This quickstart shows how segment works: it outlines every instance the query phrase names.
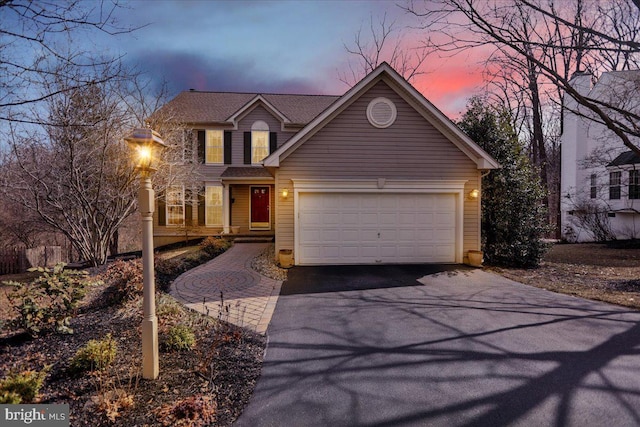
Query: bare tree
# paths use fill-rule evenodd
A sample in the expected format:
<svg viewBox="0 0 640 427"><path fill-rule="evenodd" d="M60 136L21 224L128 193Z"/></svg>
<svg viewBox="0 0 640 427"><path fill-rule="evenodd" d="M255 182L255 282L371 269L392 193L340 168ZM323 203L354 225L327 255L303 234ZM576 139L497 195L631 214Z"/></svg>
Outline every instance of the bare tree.
<svg viewBox="0 0 640 427"><path fill-rule="evenodd" d="M427 40L427 45L451 53L479 46L492 45L502 50L512 58L523 58L530 67L534 67L544 79L544 84L550 84L567 94L592 113L591 119L602 123L618 137L626 147L640 155L640 146L634 142L634 137L640 137L640 116L637 110L627 109L616 100L607 102L579 93L570 83L569 64L579 71L582 66L589 67L594 72L603 71L603 66L635 67L640 49L640 36L637 25L640 13L640 2L629 3L621 0L593 2L597 19L587 22L582 18L587 15L584 2L575 0L576 8L555 9L553 1L535 0L523 0L474 2L470 0L437 0L426 2L412 2L405 8L421 20L423 29L428 29L432 35ZM571 52L572 56L564 56L565 62L558 62L558 52ZM524 17L529 24L527 32L523 32L521 23ZM576 20L576 9L581 17ZM549 39L548 34L556 35Z"/></svg>
<svg viewBox="0 0 640 427"><path fill-rule="evenodd" d="M368 32L363 33L362 26L354 36L353 44L344 46L345 50L355 61L348 61L349 71L339 73L339 80L351 87L383 62L387 62L408 81L412 81L416 77L425 73L422 65L430 53L425 47L411 47L407 46L405 38L398 30L395 21L388 22L386 12L378 22L374 22L374 16L370 17Z"/></svg>
<svg viewBox="0 0 640 427"><path fill-rule="evenodd" d="M46 227L58 231L67 237L81 258L95 265L104 264L109 253L117 252L118 227L136 210L137 177L129 149L122 139L134 127L144 126L141 120L146 112L158 105L156 99L148 95L138 76L120 72L120 78L103 81L100 73L109 74L111 70L97 69L95 81L103 82L77 88L74 80L68 81L63 76L74 75L70 70L56 74L55 82L47 84L47 89L56 95L48 98L45 117L38 117L42 125L11 132L9 140L11 153L2 167L2 185L3 197L11 199L25 210L36 214ZM170 148L159 162L159 170L154 179L154 184L159 193L172 182L199 179L189 167L175 160L183 158L183 141L174 133L165 136ZM84 78L87 69L75 69Z"/></svg>
<svg viewBox="0 0 640 427"><path fill-rule="evenodd" d="M110 35L132 32L135 28L120 26L114 17L117 9L121 7L117 0L90 1L72 0L55 0L43 1L21 0L0 0L0 76L0 121L31 123L43 119L32 114L35 106L39 106L62 91L73 91L92 84L105 82L117 75L104 75L102 81L93 81L90 73L86 73L87 78L77 79L78 75L65 77L70 81L69 77L75 77L74 86L43 89L43 76L55 77L54 73L62 73L68 70L83 68L91 69L96 66L104 66L117 63L119 58L101 57L77 48L74 40L86 38L92 32L104 33Z"/></svg>

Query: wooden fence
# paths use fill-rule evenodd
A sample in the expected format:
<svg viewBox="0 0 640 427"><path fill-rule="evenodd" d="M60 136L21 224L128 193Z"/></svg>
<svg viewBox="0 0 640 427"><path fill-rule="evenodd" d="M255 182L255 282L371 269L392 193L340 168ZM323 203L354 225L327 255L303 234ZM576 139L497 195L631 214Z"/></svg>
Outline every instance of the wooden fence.
<svg viewBox="0 0 640 427"><path fill-rule="evenodd" d="M27 270L28 268L41 266L46 267L51 267L62 261L62 251L60 246L42 246L34 248L15 247L15 248L0 249L0 275L21 273Z"/></svg>

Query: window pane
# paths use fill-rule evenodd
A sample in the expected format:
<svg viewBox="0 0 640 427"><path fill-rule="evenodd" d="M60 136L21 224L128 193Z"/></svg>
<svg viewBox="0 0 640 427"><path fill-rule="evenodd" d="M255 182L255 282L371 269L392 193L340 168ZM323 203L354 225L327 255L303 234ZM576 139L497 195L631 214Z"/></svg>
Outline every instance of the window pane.
<svg viewBox="0 0 640 427"><path fill-rule="evenodd" d="M182 225L184 222L184 192L182 187L176 186L167 188L166 199L166 209L167 225Z"/></svg>
<svg viewBox="0 0 640 427"><path fill-rule="evenodd" d="M640 171L636 170L631 170L633 171L629 171L629 199L640 199Z"/></svg>
<svg viewBox="0 0 640 427"><path fill-rule="evenodd" d="M621 199L621 172L610 172L610 176L609 199Z"/></svg>
<svg viewBox="0 0 640 427"><path fill-rule="evenodd" d="M206 189L206 225L223 225L223 219L222 187L216 186L207 186Z"/></svg>
<svg viewBox="0 0 640 427"><path fill-rule="evenodd" d="M252 131L252 163L260 163L263 159L269 155L269 131Z"/></svg>
<svg viewBox="0 0 640 427"><path fill-rule="evenodd" d="M223 132L219 130L206 130L206 163L223 163Z"/></svg>

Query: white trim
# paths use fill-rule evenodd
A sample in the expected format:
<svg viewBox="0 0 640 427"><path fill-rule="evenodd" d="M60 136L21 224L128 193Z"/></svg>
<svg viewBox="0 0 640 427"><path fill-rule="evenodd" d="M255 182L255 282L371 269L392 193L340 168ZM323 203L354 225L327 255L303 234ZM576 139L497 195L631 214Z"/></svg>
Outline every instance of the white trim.
<svg viewBox="0 0 640 427"><path fill-rule="evenodd" d="M230 214L230 184L223 184L223 202L222 200L223 208L223 234L229 234L231 230L230 227L230 219L231 221ZM206 206L205 209L206 211Z"/></svg>
<svg viewBox="0 0 640 427"><path fill-rule="evenodd" d="M419 92L398 74L390 65L385 62L379 66L354 86L295 135L273 153L263 160L263 165L269 167L279 167L281 162L316 131L322 127L360 94L369 89L371 85L375 83L385 75L408 94L418 105L432 117L427 117L423 112L423 117L447 135L451 136L450 140L476 164L478 169L495 169L501 167L494 159L467 136L452 122Z"/></svg>
<svg viewBox="0 0 640 427"><path fill-rule="evenodd" d="M407 192L411 193L420 192L445 193L455 191L464 191L464 186L467 180L407 180L385 179L342 180L336 179L292 179L294 190L320 190L324 192Z"/></svg>
<svg viewBox="0 0 640 427"><path fill-rule="evenodd" d="M256 231L267 231L272 229L271 222L272 216L272 211L271 206L272 208L271 195L271 185L250 185L249 188L250 189L249 194L249 230ZM269 224L267 228L263 227L254 227L252 220L252 197L253 191L252 193L253 188L267 188L268 192L268 213L269 217L268 224Z"/></svg>
<svg viewBox="0 0 640 427"><path fill-rule="evenodd" d="M247 114L251 111L261 103L263 104L270 113L278 118L281 122L283 127L291 122L284 114L277 109L270 103L261 95L257 95L251 100L245 104L238 110L229 117L226 121L232 122L234 124L234 128L237 129L238 127L238 123L242 118L243 116Z"/></svg>
<svg viewBox="0 0 640 427"><path fill-rule="evenodd" d="M299 201L301 193L353 193L396 194L400 193L417 194L451 194L455 195L456 205L455 262L461 264L463 260L464 234L464 187L467 180L449 180L445 181L433 180L384 180L382 189L377 185L382 181L378 179L364 180L323 180L293 179L294 215L294 253L300 253L300 246ZM296 266L298 262L296 257Z"/></svg>

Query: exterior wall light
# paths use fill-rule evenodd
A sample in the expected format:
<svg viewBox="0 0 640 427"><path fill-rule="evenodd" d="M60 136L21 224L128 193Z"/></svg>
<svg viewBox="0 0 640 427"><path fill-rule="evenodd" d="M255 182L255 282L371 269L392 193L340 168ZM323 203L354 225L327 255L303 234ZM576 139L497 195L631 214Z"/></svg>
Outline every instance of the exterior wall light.
<svg viewBox="0 0 640 427"><path fill-rule="evenodd" d="M153 223L154 201L155 197L151 182L151 174L156 170L154 162L160 151L167 146L157 132L150 129L142 128L133 130L131 134L124 138L134 152L136 167L140 175L140 184L138 204L142 219L142 230L143 292L142 350L143 378L155 380L159 374L158 345L157 316L155 310L155 287L153 241Z"/></svg>
<svg viewBox="0 0 640 427"><path fill-rule="evenodd" d="M289 194L289 189L287 188L283 188L281 192L282 198L287 199Z"/></svg>
<svg viewBox="0 0 640 427"><path fill-rule="evenodd" d="M479 195L479 190L475 189L474 189L469 193L469 197L472 199L478 199Z"/></svg>

